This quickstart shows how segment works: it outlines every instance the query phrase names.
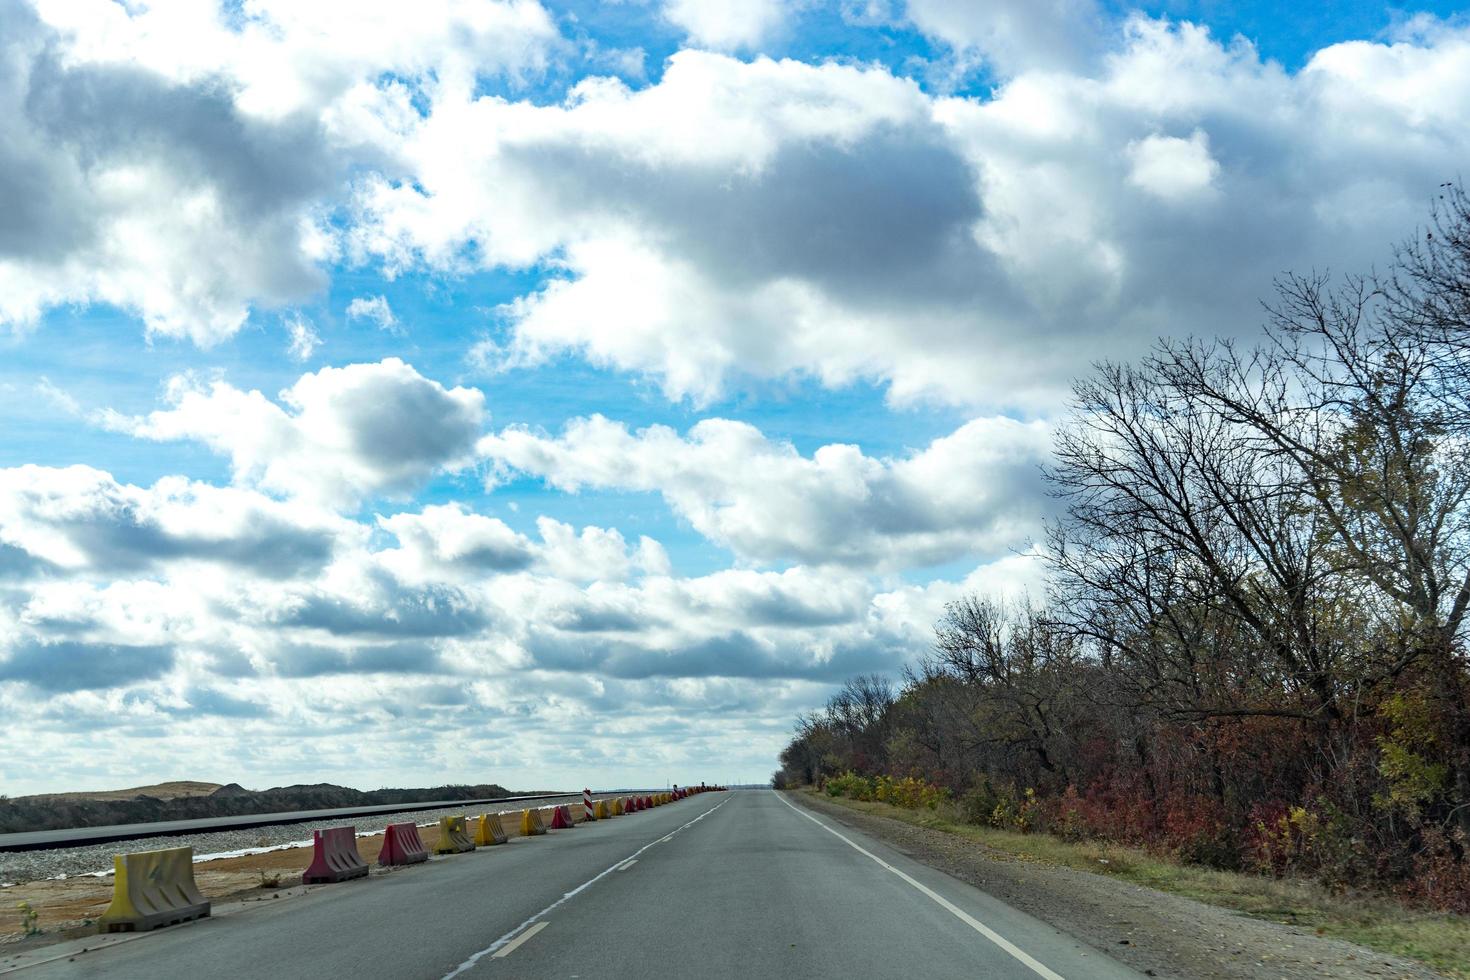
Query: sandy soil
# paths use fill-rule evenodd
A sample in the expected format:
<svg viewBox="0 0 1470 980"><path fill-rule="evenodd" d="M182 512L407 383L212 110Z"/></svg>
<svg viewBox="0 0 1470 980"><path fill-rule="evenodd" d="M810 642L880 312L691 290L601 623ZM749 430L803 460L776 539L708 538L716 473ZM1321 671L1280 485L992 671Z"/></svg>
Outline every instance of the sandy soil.
<svg viewBox="0 0 1470 980"><path fill-rule="evenodd" d="M111 902L113 879L109 876L28 882L0 890L0 944L37 945L95 932L94 922ZM198 863L193 867L198 888L213 901L245 897L266 896L300 883L300 876L312 859L310 846ZM383 842L382 834L358 838L358 850L375 875L401 872L410 869L376 867L376 861ZM25 901L36 911L42 935L24 939L22 919L15 905ZM501 822L509 837L519 837L520 810L503 812ZM431 852L438 836L436 826L420 827L420 837ZM477 814L471 812L468 829L472 839L477 828ZM543 825L550 826L552 808L542 808ZM575 820L581 822L581 804L570 807Z"/></svg>
<svg viewBox="0 0 1470 980"><path fill-rule="evenodd" d="M1114 879L1075 870L1020 861L965 838L844 807L808 793L792 793L789 798L840 822L882 840L906 855L967 882L1021 910L1080 939L1149 976L1195 978L1202 980L1277 980L1326 976L1337 980L1443 980L1441 975L1419 964L1342 941L1318 936L1301 929L1256 919L1228 910Z"/></svg>

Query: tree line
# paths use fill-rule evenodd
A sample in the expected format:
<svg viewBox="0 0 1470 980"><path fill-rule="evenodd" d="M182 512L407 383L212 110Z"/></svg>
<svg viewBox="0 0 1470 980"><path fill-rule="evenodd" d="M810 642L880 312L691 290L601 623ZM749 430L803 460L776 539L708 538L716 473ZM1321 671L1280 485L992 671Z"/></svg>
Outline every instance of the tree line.
<svg viewBox="0 0 1470 980"><path fill-rule="evenodd" d="M1280 278L1259 341L1161 340L1137 362L1099 364L1076 384L1045 475L1059 506L1040 549L1050 566L1046 595L1018 602L974 594L947 606L931 649L894 685L879 675L854 678L817 713L800 718L776 778L779 784L822 783L836 776L916 775L950 791L972 820L1138 843L1219 867L1313 874L1332 884L1385 886L1443 907L1470 911L1470 673L1465 641L1470 575L1470 202L1461 185L1444 186L1426 227L1395 248L1387 270L1337 279L1317 273Z"/></svg>

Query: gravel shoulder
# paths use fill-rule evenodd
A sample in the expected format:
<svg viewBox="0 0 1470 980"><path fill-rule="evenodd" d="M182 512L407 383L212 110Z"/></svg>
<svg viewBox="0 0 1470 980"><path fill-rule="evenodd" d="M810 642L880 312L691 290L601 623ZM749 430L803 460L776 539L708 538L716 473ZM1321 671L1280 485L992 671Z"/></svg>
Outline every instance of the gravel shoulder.
<svg viewBox="0 0 1470 980"><path fill-rule="evenodd" d="M1442 979L1443 975L1415 962L1286 925L1255 919L1236 912L1100 875L1024 861L956 835L849 808L811 793L795 792L790 799L829 818L880 839L914 859L956 877L1101 950L1147 975L1205 980L1280 980L1284 978L1329 977L1335 980Z"/></svg>

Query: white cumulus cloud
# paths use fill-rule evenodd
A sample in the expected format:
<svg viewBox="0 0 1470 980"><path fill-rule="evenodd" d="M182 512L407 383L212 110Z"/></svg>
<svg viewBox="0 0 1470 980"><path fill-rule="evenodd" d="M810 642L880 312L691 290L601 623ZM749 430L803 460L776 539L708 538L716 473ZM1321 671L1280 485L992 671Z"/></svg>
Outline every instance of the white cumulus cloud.
<svg viewBox="0 0 1470 980"><path fill-rule="evenodd" d="M1004 418L976 419L919 451L897 459L873 458L854 445L827 444L806 458L788 443L771 440L747 423L715 418L700 421L684 437L662 425L633 432L622 424L597 416L573 421L556 437L513 426L481 439L477 451L498 465L502 479L518 472L541 478L558 489L574 492L582 489L656 491L702 534L748 560L897 568L1002 553L1038 533L1047 502L1040 483L1040 467L1050 449L1050 429L1043 423L1022 423Z"/></svg>
<svg viewBox="0 0 1470 980"><path fill-rule="evenodd" d="M1164 200L1177 201L1199 196L1211 188L1220 169L1219 164L1210 155L1207 135L1197 128L1188 138L1154 135L1129 143L1127 152L1132 165L1129 180L1136 186Z"/></svg>
<svg viewBox="0 0 1470 980"><path fill-rule="evenodd" d="M1138 16L1108 25L1089 57L1050 65L1024 54L989 96L937 97L879 66L767 60L688 50L674 54L657 84L633 88L611 78L584 78L561 103L533 106L493 97L438 100L426 117L399 120L394 133L407 176L367 175L355 185L355 222L345 235L346 255L389 269L553 266L558 274L499 310L511 326L495 357L501 367L536 366L566 354L655 379L670 398L709 403L750 378L810 377L832 387L873 380L896 402L934 399L991 410L1054 411L1070 379L1098 358L1134 355L1160 333L1247 334L1259 326L1258 302L1281 269L1305 266L1367 267L1420 219L1433 188L1456 173L1470 145L1461 79L1470 84L1470 33L1446 26L1380 42L1351 42L1322 49L1298 73L1288 73L1240 39L1223 42L1196 25ZM933 6L959 44L964 5ZM985 15L1025 34L1044 20L1005 19L998 8Z"/></svg>
<svg viewBox="0 0 1470 980"><path fill-rule="evenodd" d="M64 304L108 303L141 317L149 333L214 345L238 331L254 308L286 306L321 292L328 281L323 265L335 252L326 218L340 203L338 190L352 166L382 163L385 151L363 111L428 88L473 87L478 76L523 77L540 70L560 40L550 16L535 0L436 0L410 6L381 0L365 3L114 3L109 0L40 0L0 5L0 271L0 326L31 327L47 309Z"/></svg>
<svg viewBox="0 0 1470 980"><path fill-rule="evenodd" d="M459 386L448 390L395 357L377 363L330 367L302 376L274 402L258 391L242 391L221 380L203 384L187 376L174 377L169 386L170 407L135 418L108 414L104 424L143 439L200 441L231 460L235 481L288 495L350 508L367 496L405 496L437 472L460 468L468 462L485 417L483 393Z"/></svg>
<svg viewBox="0 0 1470 980"><path fill-rule="evenodd" d="M367 319L377 324L380 329L392 331L398 327L398 321L385 297L381 295L364 297L356 297L347 305L346 314L351 319Z"/></svg>
<svg viewBox="0 0 1470 980"><path fill-rule="evenodd" d="M697 45L722 50L755 49L784 24L790 0L664 0L663 16L687 32L691 41Z"/></svg>

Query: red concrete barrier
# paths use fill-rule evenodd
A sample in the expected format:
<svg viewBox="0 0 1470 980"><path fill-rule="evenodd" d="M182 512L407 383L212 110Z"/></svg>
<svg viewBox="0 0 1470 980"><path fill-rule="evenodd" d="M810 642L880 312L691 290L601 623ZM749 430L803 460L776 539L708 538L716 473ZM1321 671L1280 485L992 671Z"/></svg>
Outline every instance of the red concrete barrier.
<svg viewBox="0 0 1470 980"><path fill-rule="evenodd" d="M384 866L420 863L428 860L429 854L418 833L417 827L412 821L388 825L385 832L383 846L379 856L379 864Z"/></svg>
<svg viewBox="0 0 1470 980"><path fill-rule="evenodd" d="M572 824L567 814L567 808L563 806L553 808L553 815L550 829L572 829Z"/></svg>
<svg viewBox="0 0 1470 980"><path fill-rule="evenodd" d="M368 876L369 868L358 852L354 826L342 826L313 831L313 855L312 862L302 875L302 884L333 883Z"/></svg>

